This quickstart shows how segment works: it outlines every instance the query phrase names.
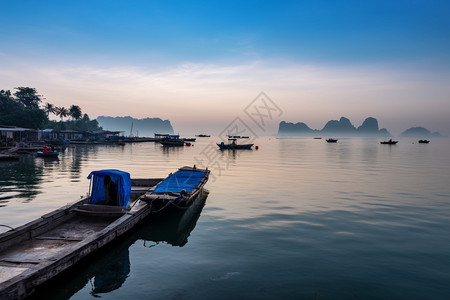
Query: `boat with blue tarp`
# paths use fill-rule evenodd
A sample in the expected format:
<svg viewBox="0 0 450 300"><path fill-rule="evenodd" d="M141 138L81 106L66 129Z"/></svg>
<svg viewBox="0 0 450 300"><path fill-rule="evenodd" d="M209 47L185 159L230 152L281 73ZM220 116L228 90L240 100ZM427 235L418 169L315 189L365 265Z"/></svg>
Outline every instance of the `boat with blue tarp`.
<svg viewBox="0 0 450 300"><path fill-rule="evenodd" d="M131 179L128 172L112 169L93 171L87 176L90 181L89 193L80 200L62 207L24 225L0 234L0 299L19 299L28 296L34 292L35 288L74 265L88 255L102 248L129 231L152 213L152 204L159 205L159 199L151 202L147 199L153 195L163 196L179 194L174 204L181 206L186 202L198 196L207 180L209 172L186 167L171 175L165 181L161 178L147 179ZM153 192L160 183L164 183L158 189L156 193ZM180 189L175 189L178 181Z"/></svg>
<svg viewBox="0 0 450 300"><path fill-rule="evenodd" d="M151 194L147 194L143 197L143 201L149 202L152 206L152 213L158 213L164 211L168 211L172 209L185 209L191 205L194 200L202 194L204 186L208 180L210 172L208 169L199 169L195 167L186 167L180 168L177 172L169 174L170 175L155 187Z"/></svg>

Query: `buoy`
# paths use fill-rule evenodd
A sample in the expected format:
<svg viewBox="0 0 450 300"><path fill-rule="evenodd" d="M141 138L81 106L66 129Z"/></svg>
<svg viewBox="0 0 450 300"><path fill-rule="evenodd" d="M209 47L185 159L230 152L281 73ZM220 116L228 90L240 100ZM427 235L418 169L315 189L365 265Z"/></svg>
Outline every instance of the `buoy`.
<svg viewBox="0 0 450 300"><path fill-rule="evenodd" d="M259 146L255 146L255 149L258 150L259 148Z"/></svg>
<svg viewBox="0 0 450 300"><path fill-rule="evenodd" d="M75 147L73 144L72 148L74 149Z"/></svg>
<svg viewBox="0 0 450 300"><path fill-rule="evenodd" d="M191 143L186 143L186 146L191 146Z"/></svg>

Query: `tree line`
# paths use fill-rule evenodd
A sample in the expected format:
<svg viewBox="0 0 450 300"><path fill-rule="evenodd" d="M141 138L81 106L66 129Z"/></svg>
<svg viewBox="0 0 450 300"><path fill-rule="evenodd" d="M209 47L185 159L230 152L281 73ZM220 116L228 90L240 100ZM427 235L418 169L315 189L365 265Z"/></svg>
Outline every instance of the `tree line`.
<svg viewBox="0 0 450 300"><path fill-rule="evenodd" d="M87 114L83 114L81 108L77 105L72 105L68 108L61 106L57 106L48 102L43 103L44 97L38 94L36 88L26 87L16 87L14 94L9 90L0 90L0 126L14 126L34 129L38 129L49 128L47 129L90 131L101 130L96 120L91 120ZM48 119L51 114L59 117L60 121L58 122Z"/></svg>

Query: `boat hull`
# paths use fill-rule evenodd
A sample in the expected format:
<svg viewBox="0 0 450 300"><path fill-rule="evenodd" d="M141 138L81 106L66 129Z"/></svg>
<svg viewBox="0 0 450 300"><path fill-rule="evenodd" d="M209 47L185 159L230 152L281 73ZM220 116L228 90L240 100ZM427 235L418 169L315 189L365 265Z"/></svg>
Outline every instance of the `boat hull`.
<svg viewBox="0 0 450 300"><path fill-rule="evenodd" d="M59 152L47 152L47 153L40 151L38 151L37 154L37 156L42 157L57 157L59 156Z"/></svg>
<svg viewBox="0 0 450 300"><path fill-rule="evenodd" d="M221 144L217 144L217 145L221 150L230 149L236 150L237 149L251 149L254 144L243 144L239 145Z"/></svg>

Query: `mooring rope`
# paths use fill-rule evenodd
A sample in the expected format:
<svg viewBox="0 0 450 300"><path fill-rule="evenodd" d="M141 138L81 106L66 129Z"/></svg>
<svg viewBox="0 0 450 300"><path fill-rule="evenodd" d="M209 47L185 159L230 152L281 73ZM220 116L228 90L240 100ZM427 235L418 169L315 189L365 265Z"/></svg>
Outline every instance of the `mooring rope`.
<svg viewBox="0 0 450 300"><path fill-rule="evenodd" d="M12 230L16 230L14 228L8 225L6 225L0 224L0 226L6 227Z"/></svg>

